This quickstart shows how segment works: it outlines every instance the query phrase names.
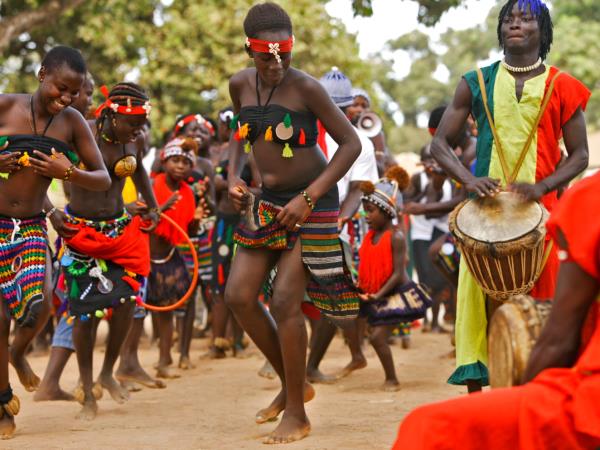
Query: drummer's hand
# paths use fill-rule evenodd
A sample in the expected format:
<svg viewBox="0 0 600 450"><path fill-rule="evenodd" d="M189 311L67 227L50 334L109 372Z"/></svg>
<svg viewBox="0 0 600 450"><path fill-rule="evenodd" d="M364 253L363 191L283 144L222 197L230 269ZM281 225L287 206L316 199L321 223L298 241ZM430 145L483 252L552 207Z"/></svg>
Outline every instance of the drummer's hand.
<svg viewBox="0 0 600 450"><path fill-rule="evenodd" d="M500 192L500 184L499 180L486 177L474 177L469 181L464 184L466 190L470 193L474 193L480 197L493 196Z"/></svg>
<svg viewBox="0 0 600 450"><path fill-rule="evenodd" d="M412 202L408 202L404 204L403 208L403 212L404 214L415 215L420 215L425 214L426 210L426 209L425 205L421 203Z"/></svg>
<svg viewBox="0 0 600 450"><path fill-rule="evenodd" d="M519 183L515 183L509 186L509 191L513 192L519 195L523 200L530 201L539 201L546 192L546 187L540 184Z"/></svg>

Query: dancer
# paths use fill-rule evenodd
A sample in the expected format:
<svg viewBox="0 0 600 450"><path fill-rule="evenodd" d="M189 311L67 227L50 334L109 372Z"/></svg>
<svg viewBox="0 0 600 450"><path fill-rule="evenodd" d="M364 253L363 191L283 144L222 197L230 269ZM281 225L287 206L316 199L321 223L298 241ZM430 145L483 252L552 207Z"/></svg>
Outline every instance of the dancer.
<svg viewBox="0 0 600 450"><path fill-rule="evenodd" d="M401 209L402 199L401 191L407 187L409 180L408 174L397 165L387 170L384 178L375 183L365 182L361 185L363 205L370 231L366 235L360 248L359 287L362 291L361 298L361 312L366 316L371 327L370 342L376 352L385 372L385 381L381 389L388 391L396 391L400 389L388 340L394 329L402 322L409 322L423 317L432 300L424 289L410 280L405 268L406 254L406 241L401 229L393 224L393 219L397 217L397 211Z"/></svg>
<svg viewBox="0 0 600 450"><path fill-rule="evenodd" d="M274 419L284 410L283 418L265 443L286 443L301 439L309 433L310 425L303 404L314 396L314 390L305 383L305 365L307 338L301 306L305 291L322 313L341 323L356 318L359 302L358 295L343 265L342 252L337 233L338 196L335 184L350 167L360 152L360 142L351 125L318 82L304 73L290 67L293 43L292 24L288 14L275 3L263 3L252 7L245 18L246 48L256 66L235 74L229 82L235 115L233 121L236 140L232 140L228 173L229 195L237 208L244 208L248 222L241 224L234 238L240 247L233 261L224 299L239 322L271 363L281 380L282 390L268 407L257 414L256 421L262 423ZM261 195L252 202L247 187L240 177L246 158L242 148L253 152L263 182ZM329 166L317 144L317 117L340 146ZM276 263L277 274L269 307L277 325L272 323L257 302L263 282Z"/></svg>
<svg viewBox="0 0 600 450"><path fill-rule="evenodd" d="M468 192L481 196L493 196L502 186L519 194L525 199L540 201L550 213L557 200L556 190L570 181L587 166L588 158L587 138L583 111L590 96L589 90L581 83L569 75L543 63L550 49L553 39L551 18L547 6L539 0L510 0L502 7L498 20L498 37L505 54L504 59L478 71L468 72L459 84L452 104L447 108L432 143L432 154L447 173L462 184ZM485 296L464 264L460 264L457 298L456 343L457 368L448 381L453 384L467 384L469 391L475 391L488 384L486 328L487 324ZM459 161L452 150L451 144L472 111L477 121L478 130L476 171L474 175ZM558 261L555 249L551 249L545 268L530 295L537 298L553 298ZM569 156L562 165L558 166L561 156L559 141L562 135ZM516 172L516 182L506 186L511 175Z"/></svg>
<svg viewBox="0 0 600 450"><path fill-rule="evenodd" d="M81 114L68 107L78 95L86 75L86 64L78 50L58 45L47 53L38 72L39 88L32 94L0 94L1 127L0 135L7 137L0 159L0 172L5 174L0 181L0 246L3 266L2 293L4 304L0 326L0 389L0 438L11 438L15 429L14 415L18 413L18 400L12 393L8 377L9 352L8 341L11 317L18 325L10 351L10 359L24 387L31 392L39 385L39 378L34 374L25 358L25 350L39 329L45 325L50 311L49 301L51 297L50 274L45 217L42 213L44 198L52 178L68 180L75 184L99 191L109 189L110 179L92 135ZM85 164L86 170L78 169L76 164L79 159ZM45 213L50 216L55 212L51 210Z"/></svg>
<svg viewBox="0 0 600 450"><path fill-rule="evenodd" d="M596 174L570 188L557 205L547 224L550 234L560 249L561 266L552 311L532 352L525 375L526 385L502 389L421 407L409 414L401 425L394 449L402 450L455 449L467 450L472 449L596 449L600 446L600 420L597 403L600 393L600 274L600 223L598 215L590 215L589 211L599 207L600 174Z"/></svg>

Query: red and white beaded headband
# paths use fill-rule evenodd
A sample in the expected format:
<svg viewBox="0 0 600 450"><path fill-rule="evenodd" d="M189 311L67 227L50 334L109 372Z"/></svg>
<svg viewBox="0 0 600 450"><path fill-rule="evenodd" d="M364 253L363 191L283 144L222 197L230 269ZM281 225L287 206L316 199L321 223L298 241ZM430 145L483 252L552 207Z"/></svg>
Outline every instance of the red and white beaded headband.
<svg viewBox="0 0 600 450"><path fill-rule="evenodd" d="M246 47L253 51L261 53L268 53L273 54L278 63L281 63L280 53L288 53L292 51L293 46L295 39L293 35L286 40L280 41L268 41L250 38L246 37Z"/></svg>
<svg viewBox="0 0 600 450"><path fill-rule="evenodd" d="M211 134L214 134L214 129L213 125L200 114L190 114L181 118L176 124L173 130L173 135L177 135L179 131L183 128L189 123L195 121L203 125L208 129Z"/></svg>
<svg viewBox="0 0 600 450"><path fill-rule="evenodd" d="M124 96L112 97L115 98L126 98L127 104L125 105L120 105L112 101L109 97L109 92L106 86L102 85L100 90L106 100L95 110L95 116L99 117L101 113L104 109L109 108L114 112L119 114L132 115L149 115L152 107L149 101L147 101L142 105L138 105L136 106L132 105L132 97Z"/></svg>
<svg viewBox="0 0 600 450"><path fill-rule="evenodd" d="M189 160L193 166L195 157L194 152L190 150L189 151L183 150L182 146L186 139L179 138L175 138L167 143L161 153L161 160L163 161L173 156L183 156Z"/></svg>

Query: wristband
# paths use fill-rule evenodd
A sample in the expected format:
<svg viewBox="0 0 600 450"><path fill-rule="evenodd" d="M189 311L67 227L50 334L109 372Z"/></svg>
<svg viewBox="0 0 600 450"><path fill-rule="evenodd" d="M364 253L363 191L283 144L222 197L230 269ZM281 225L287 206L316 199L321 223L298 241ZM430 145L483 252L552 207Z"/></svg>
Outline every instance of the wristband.
<svg viewBox="0 0 600 450"><path fill-rule="evenodd" d="M48 219L56 212L57 208L58 207L52 207L50 210L44 213L46 218Z"/></svg>
<svg viewBox="0 0 600 450"><path fill-rule="evenodd" d="M301 194L304 198L306 202L311 210L314 210L315 205L312 200L312 199L307 192L303 190L302 192L301 190Z"/></svg>
<svg viewBox="0 0 600 450"><path fill-rule="evenodd" d="M69 180L71 176L76 168L77 167L73 164L71 164L71 166L65 170L65 173L63 177L63 181L65 181Z"/></svg>

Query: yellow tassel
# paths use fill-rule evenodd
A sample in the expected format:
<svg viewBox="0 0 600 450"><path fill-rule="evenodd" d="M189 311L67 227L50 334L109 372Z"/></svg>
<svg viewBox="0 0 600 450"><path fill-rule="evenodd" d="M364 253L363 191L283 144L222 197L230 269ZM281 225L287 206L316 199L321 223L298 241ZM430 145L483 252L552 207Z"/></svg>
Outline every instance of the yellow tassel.
<svg viewBox="0 0 600 450"><path fill-rule="evenodd" d="M68 317L66 321L68 325L72 325L74 321L74 316L69 316L71 317Z"/></svg>
<svg viewBox="0 0 600 450"><path fill-rule="evenodd" d="M265 141L273 141L273 135L272 126L269 126L266 131L265 134Z"/></svg>
<svg viewBox="0 0 600 450"><path fill-rule="evenodd" d="M246 154L250 153L252 148L250 142L248 141L247 140L244 146L244 151Z"/></svg>
<svg viewBox="0 0 600 450"><path fill-rule="evenodd" d="M293 157L293 153L292 149L289 144L290 143L285 143L282 153L282 157L287 158L291 158Z"/></svg>
<svg viewBox="0 0 600 450"><path fill-rule="evenodd" d="M239 134L240 138L245 139L248 137L249 131L249 125L250 124L246 123L244 125L239 128Z"/></svg>
<svg viewBox="0 0 600 450"><path fill-rule="evenodd" d="M30 166L29 156L28 152L24 152L22 156L18 159L18 162L21 166L26 167Z"/></svg>

